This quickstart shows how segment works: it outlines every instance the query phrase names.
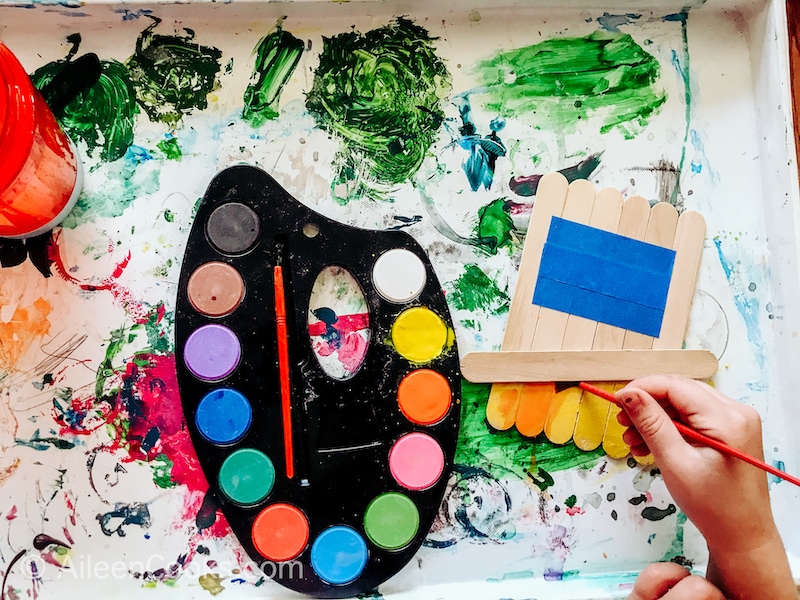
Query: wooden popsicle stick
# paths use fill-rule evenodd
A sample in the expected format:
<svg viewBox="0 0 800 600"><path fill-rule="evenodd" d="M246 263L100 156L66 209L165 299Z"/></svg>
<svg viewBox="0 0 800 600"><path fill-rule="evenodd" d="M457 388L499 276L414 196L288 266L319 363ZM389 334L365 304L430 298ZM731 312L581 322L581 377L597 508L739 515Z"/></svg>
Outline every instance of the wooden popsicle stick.
<svg viewBox="0 0 800 600"><path fill-rule="evenodd" d="M545 426L546 436L554 443L563 444L572 439L575 433L584 391L576 387L571 387L558 393L551 405ZM597 193L589 222L590 226L604 231L617 232L623 205L623 200L619 191L613 188L604 188ZM593 347L598 322L575 315L569 315L561 350L585 350ZM589 402L596 400L605 410L604 417L608 410L608 403L588 394ZM605 421L604 418L596 428L600 430L600 439Z"/></svg>
<svg viewBox="0 0 800 600"><path fill-rule="evenodd" d="M561 350L568 320L572 316L566 313L545 307L540 307L539 317L530 349L537 351L546 351ZM593 185L587 180L580 179L574 181L570 184L568 193L562 214L563 219L584 224L588 223L591 217L596 191ZM517 349L525 349L524 345Z"/></svg>
<svg viewBox="0 0 800 600"><path fill-rule="evenodd" d="M532 299L538 274L542 250L548 234L552 215L561 216L570 185L561 173L552 173L544 175L540 181L523 249L520 266L501 349L506 350L528 349L532 343L539 314L539 306L532 304ZM527 407L520 413L520 401L530 402L533 394L523 389L525 384L514 382L493 385L488 399L486 413L489 424L495 429L506 430L512 427L521 415L527 431L535 431L534 436L541 432L544 419L537 416L540 411L535 407Z"/></svg>
<svg viewBox="0 0 800 600"><path fill-rule="evenodd" d="M601 445L609 408L608 403L600 404L599 399L589 394L581 393L575 416L575 427L573 435L573 440L576 446L583 450L593 450ZM616 188L606 188L598 193L595 203L596 209L602 210L605 215L605 222L593 219L593 224L602 229L613 232L618 232L620 225L624 203L621 193ZM595 350L616 349L603 347L609 341L607 336L600 337L596 336L597 328L603 324L598 323L590 346Z"/></svg>
<svg viewBox="0 0 800 600"><path fill-rule="evenodd" d="M556 395L554 382L548 382L541 384L517 384L521 386L519 409L516 421L516 427L520 434L527 437L535 437L543 432L551 402Z"/></svg>
<svg viewBox="0 0 800 600"><path fill-rule="evenodd" d="M679 218L673 248L676 252L672 278L670 283L660 336L653 341L653 348L659 349L670 348L679 348L683 345L684 337L688 321L701 259L705 234L705 221L701 214L695 211L685 211Z"/></svg>
<svg viewBox="0 0 800 600"><path fill-rule="evenodd" d="M678 212L672 205L666 202L659 202L651 208L651 214L645 241L652 244L672 249L675 243L675 237L678 220ZM651 349L655 338L634 331L626 331L623 349ZM634 457L639 464L654 464L654 459L651 455ZM615 432L619 435L624 432L624 428L617 428L616 414L611 424L611 432ZM614 447L619 447L621 453L624 442L620 439ZM672 348L680 348L679 345ZM625 384L621 384L617 387L621 387Z"/></svg>
<svg viewBox="0 0 800 600"><path fill-rule="evenodd" d="M569 184L564 176L558 173L551 173L541 177L532 214L526 237L517 280L502 345L503 350L531 349L539 315L539 306L531 304L538 275L542 252L549 230L552 216L561 216L569 190Z"/></svg>
<svg viewBox="0 0 800 600"><path fill-rule="evenodd" d="M556 394L553 386L551 398L549 402L544 424L545 435L552 443L563 444L571 439L574 428L577 405L580 395L580 390L565 390ZM581 326L580 317L548 308L542 306L533 343L533 350L554 350L563 349L570 319L575 323L578 330ZM584 224L589 223L593 212L596 193L594 186L588 180L576 180L571 183L562 215L563 219ZM573 339L569 343L577 346L581 346L579 339ZM544 400L543 395L540 390L536 395L539 402ZM581 331L576 331L574 335L579 336Z"/></svg>
<svg viewBox="0 0 800 600"><path fill-rule="evenodd" d="M673 373L696 379L706 379L715 373L718 366L716 357L708 350L612 350L556 351L545 352L525 351L470 352L464 356L461 362L462 375L469 381L478 383L497 382L575 382L582 378L589 381L628 380L654 373L665 374Z"/></svg>
<svg viewBox="0 0 800 600"><path fill-rule="evenodd" d="M646 234L650 211L650 206L647 200L640 196L634 196L627 199L624 203L617 232L621 235L642 241ZM598 323L595 338L595 342L600 348L617 349L622 347L626 330L615 326L603 323Z"/></svg>
<svg viewBox="0 0 800 600"><path fill-rule="evenodd" d="M673 249L678 220L678 212L672 205L666 202L659 202L651 208L651 213L645 238L646 242L663 247ZM653 346L654 337L628 330L625 334L624 348L634 349L649 348ZM680 346L670 346L674 348L680 348Z"/></svg>
<svg viewBox="0 0 800 600"><path fill-rule="evenodd" d="M647 225L650 221L650 203L640 196L633 196L625 201L619 223L618 234L637 240L643 240L647 234ZM625 430L617 422L617 414L620 409L612 405L608 410L603 428L603 450L613 458L623 458L629 453L628 445L622 440L622 435ZM597 333L595 337L595 348L611 350L621 348L625 343L625 330L601 322L597 327Z"/></svg>

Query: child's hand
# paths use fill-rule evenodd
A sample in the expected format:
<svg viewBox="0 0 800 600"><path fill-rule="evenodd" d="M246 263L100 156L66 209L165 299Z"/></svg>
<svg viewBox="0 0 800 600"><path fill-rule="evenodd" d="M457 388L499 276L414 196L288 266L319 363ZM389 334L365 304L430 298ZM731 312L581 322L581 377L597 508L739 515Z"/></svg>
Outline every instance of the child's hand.
<svg viewBox="0 0 800 600"><path fill-rule="evenodd" d="M702 577L690 574L684 567L674 563L656 563L648 566L638 577L631 594L627 600L726 600L719 589Z"/></svg>
<svg viewBox="0 0 800 600"><path fill-rule="evenodd" d="M760 417L755 410L731 399L705 384L693 380L670 376L652 376L635 380L615 394L624 410L617 416L620 423L629 427L623 437L634 455L653 454L668 489L679 506L705 536L710 552L708 578L730 598L736 600L746 598L780 600L797 598L784 548L771 512L766 474L758 468L713 449L687 442L670 420L678 420L706 435L721 441L756 458L763 460Z"/></svg>

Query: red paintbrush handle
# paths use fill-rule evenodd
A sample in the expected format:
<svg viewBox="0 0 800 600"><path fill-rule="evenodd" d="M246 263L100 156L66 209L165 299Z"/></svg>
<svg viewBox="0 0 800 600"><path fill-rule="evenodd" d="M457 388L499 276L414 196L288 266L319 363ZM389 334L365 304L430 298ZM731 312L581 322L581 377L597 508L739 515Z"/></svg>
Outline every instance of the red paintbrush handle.
<svg viewBox="0 0 800 600"><path fill-rule="evenodd" d="M680 422L673 421L677 429L684 437L703 445L707 446L739 459L800 487L800 479L791 475L722 442L699 432ZM591 384L582 382L578 385L583 390L605 399L619 406L619 402L613 394Z"/></svg>
<svg viewBox="0 0 800 600"><path fill-rule="evenodd" d="M288 333L286 322L286 313L284 283L281 266L274 266L274 283L277 339L282 416L284 440L286 477L292 479L294 475L293 442L292 437L291 398Z"/></svg>

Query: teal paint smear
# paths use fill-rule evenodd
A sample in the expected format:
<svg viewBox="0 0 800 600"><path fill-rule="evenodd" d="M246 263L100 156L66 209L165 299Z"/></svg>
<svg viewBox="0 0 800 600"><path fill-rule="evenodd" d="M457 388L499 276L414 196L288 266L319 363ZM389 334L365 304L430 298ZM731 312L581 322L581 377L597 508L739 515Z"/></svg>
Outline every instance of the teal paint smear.
<svg viewBox="0 0 800 600"><path fill-rule="evenodd" d="M468 264L464 266L464 271L455 282L449 285L450 293L447 298L455 309L472 311L481 310L493 315L499 315L509 312L511 300L507 293L499 289L495 281L490 278L475 264Z"/></svg>
<svg viewBox="0 0 800 600"><path fill-rule="evenodd" d="M476 126L472 118L472 112L469 94L464 94L455 99L454 103L458 108L462 123L459 129L459 138L449 145L457 144L470 154L461 165L466 175L472 191L476 191L481 187L489 191L493 182L497 158L505 156L507 151L505 145L497 133L505 127L505 121L501 119L493 119L490 124L491 133L483 137L479 134Z"/></svg>
<svg viewBox="0 0 800 600"><path fill-rule="evenodd" d="M716 248L719 259L727 280L732 289L734 302L745 323L748 340L755 350L754 354L761 370L765 367L766 345L759 326L760 303L756 297L749 297L745 295L743 286L737 285L739 277L736 267L725 255L722 249L722 240L717 236L713 241Z"/></svg>
<svg viewBox="0 0 800 600"><path fill-rule="evenodd" d="M529 480L543 490L555 483L550 473L576 468L589 469L605 457L602 448L589 452L580 451L572 442L562 446L551 443L542 435L534 439L524 438L514 429L506 431L492 431L486 422L486 405L492 384L474 384L462 379L461 391L462 405L462 417L459 439L454 460L458 464L469 466L479 466L498 479L511 472L524 480Z"/></svg>
<svg viewBox="0 0 800 600"><path fill-rule="evenodd" d="M70 214L62 221L61 226L67 228L74 228L84 223L93 221L96 217L120 217L126 208L132 204L137 197L159 191L160 163L146 158L150 153L143 154L129 148L122 160L102 164L94 169L106 177L103 185L94 187L91 195L84 189Z"/></svg>
<svg viewBox="0 0 800 600"><path fill-rule="evenodd" d="M194 39L195 33L190 29L184 29L185 35L165 35L153 33L162 19L148 15L154 23L144 30L137 39L135 54L128 59L127 64L133 83L138 101L153 122L161 122L173 127L186 115L197 109L201 110L207 108L207 95L219 85L217 78L220 68L221 51L216 48L198 44Z"/></svg>
<svg viewBox="0 0 800 600"><path fill-rule="evenodd" d="M282 30L282 20L276 24L276 30L263 38L256 47L256 61L250 81L244 93L244 104L242 119L254 127L260 127L268 120L277 118L279 114L278 109L280 94L299 63L304 47L304 43L290 33Z"/></svg>
<svg viewBox="0 0 800 600"><path fill-rule="evenodd" d="M116 60L101 60L101 74L97 83L89 89L83 91L66 106L59 120L65 130L74 141L82 140L86 145L88 155L93 156L99 151L99 158L104 161L115 161L123 156L133 142L135 120L139 112L132 81L126 67ZM30 77L37 88L41 88L52 80L77 51L80 41L80 36L76 34L66 38L74 45L65 61L50 62L36 70Z"/></svg>
<svg viewBox="0 0 800 600"><path fill-rule="evenodd" d="M682 50L682 58L673 50L671 56L671 63L683 81L684 87L684 109L685 131L678 168L678 176L669 201L676 207L680 206L681 189L680 176L683 172L686 156L686 151L691 128L693 98L691 89L690 72L690 57L688 43L688 30L687 26L688 11L673 14L663 17L664 22L681 22Z"/></svg>
<svg viewBox="0 0 800 600"><path fill-rule="evenodd" d="M444 63L435 53L434 40L425 29L403 17L389 24L363 34L353 31L325 39L312 87L306 98L306 107L321 128L340 141L340 149L335 163L336 173L332 186L333 196L342 204L367 195L382 199L390 189L409 180L419 169L444 119L441 103L451 91L451 77Z"/></svg>
<svg viewBox="0 0 800 600"><path fill-rule="evenodd" d="M684 564L679 561L681 559L685 560L685 545L684 541L685 535L685 527L688 519L683 512L678 511L676 518L676 528L675 535L670 546L666 551L661 560L664 562L678 562L678 564Z"/></svg>
<svg viewBox="0 0 800 600"><path fill-rule="evenodd" d="M605 133L617 128L627 139L633 138L660 109L666 100L666 93L654 87L660 76L660 66L657 59L636 43L630 35L599 31L584 37L550 39L538 44L501 53L476 64L475 71L483 86L488 109L506 116L523 116L543 121L548 128L568 133L583 127L588 119L599 121L600 132Z"/></svg>
<svg viewBox="0 0 800 600"><path fill-rule="evenodd" d="M505 198L500 198L479 209L476 233L480 247L494 256L500 248L512 248L514 244L512 233L515 227Z"/></svg>

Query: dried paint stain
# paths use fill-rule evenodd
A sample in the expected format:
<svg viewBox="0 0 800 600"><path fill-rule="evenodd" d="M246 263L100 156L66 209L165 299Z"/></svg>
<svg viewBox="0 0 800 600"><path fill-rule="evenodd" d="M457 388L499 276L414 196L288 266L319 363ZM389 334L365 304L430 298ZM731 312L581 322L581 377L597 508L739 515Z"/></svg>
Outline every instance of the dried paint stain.
<svg viewBox="0 0 800 600"><path fill-rule="evenodd" d="M475 70L485 88L486 107L507 116L526 116L546 124L547 128L565 132L574 131L589 119L598 119L601 134L616 128L628 138L633 138L666 101L666 94L654 86L661 74L658 60L636 43L630 35L599 31L583 37L549 39L538 44L501 53L476 65Z"/></svg>
<svg viewBox="0 0 800 600"><path fill-rule="evenodd" d="M164 35L153 32L162 20L148 15L154 23L144 30L137 40L135 54L128 59L127 63L138 101L152 120L174 126L186 115L197 109L205 109L208 104L207 96L218 84L217 77L220 70L221 51L217 48L201 45L194 40L194 31L185 28L183 35Z"/></svg>
<svg viewBox="0 0 800 600"><path fill-rule="evenodd" d="M283 88L291 77L300 60L304 46L302 41L282 29L282 21L279 21L274 31L263 38L256 47L256 61L251 79L244 93L244 104L242 119L254 127L259 127L267 121L278 116L278 105Z"/></svg>
<svg viewBox="0 0 800 600"><path fill-rule="evenodd" d="M313 86L306 99L306 107L321 127L341 142L332 189L337 200L342 203L368 195L381 198L389 190L405 182L417 172L444 119L441 103L451 90L451 77L443 61L435 54L433 40L426 30L407 19L399 18L395 22L363 34L353 31L324 39L324 45L315 74Z"/></svg>
<svg viewBox="0 0 800 600"><path fill-rule="evenodd" d="M124 156L134 139L134 127L136 116L139 112L132 81L125 65L115 60L101 60L101 77L94 86L82 92L66 106L59 121L74 141L81 140L86 144L87 152L91 156L99 149L102 161L114 161ZM67 60L50 62L36 70L31 76L35 86L41 88L59 74L77 49L76 43Z"/></svg>
<svg viewBox="0 0 800 600"><path fill-rule="evenodd" d="M495 315L506 314L509 310L511 301L509 295L498 287L496 282L483 272L477 264L468 264L464 266L464 271L456 281L449 285L450 292L448 299L454 308L461 310L473 311L480 310Z"/></svg>

